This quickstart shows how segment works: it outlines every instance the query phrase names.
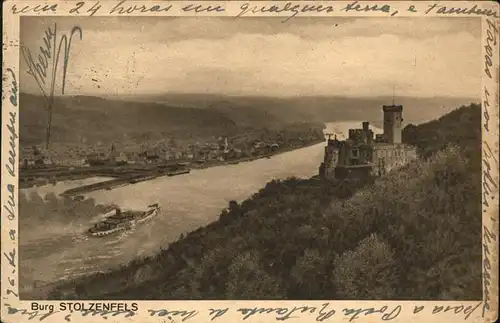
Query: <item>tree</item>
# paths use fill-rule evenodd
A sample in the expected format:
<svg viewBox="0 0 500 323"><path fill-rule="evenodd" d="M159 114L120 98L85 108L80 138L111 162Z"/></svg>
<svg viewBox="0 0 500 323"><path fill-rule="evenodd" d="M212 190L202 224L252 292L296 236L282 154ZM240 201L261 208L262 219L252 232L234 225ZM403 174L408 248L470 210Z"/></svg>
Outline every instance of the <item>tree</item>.
<svg viewBox="0 0 500 323"><path fill-rule="evenodd" d="M273 276L268 273L261 267L259 257L256 251L248 251L237 255L232 264L230 265L226 284L226 299L283 299L284 293L282 286Z"/></svg>
<svg viewBox="0 0 500 323"><path fill-rule="evenodd" d="M324 299L326 295L324 294L331 294L332 291L328 291L324 288L327 281L327 275L325 257L319 250L313 249L307 249L302 256L298 260L291 270L291 277L295 288L294 289L292 297L300 299Z"/></svg>
<svg viewBox="0 0 500 323"><path fill-rule="evenodd" d="M229 203L229 212L231 213L235 213L239 212L240 208L240 207L237 201L233 200L232 199Z"/></svg>
<svg viewBox="0 0 500 323"><path fill-rule="evenodd" d="M403 142L408 143L406 144L414 145L418 142L419 134L417 126L416 126L412 124L408 124L403 130L402 134L403 138Z"/></svg>
<svg viewBox="0 0 500 323"><path fill-rule="evenodd" d="M337 291L338 297L342 299L389 299L395 296L396 287L398 282L398 277L394 260L394 254L388 244L379 238L376 234L373 234L363 240L354 251L347 251L334 259L334 267L333 278Z"/></svg>

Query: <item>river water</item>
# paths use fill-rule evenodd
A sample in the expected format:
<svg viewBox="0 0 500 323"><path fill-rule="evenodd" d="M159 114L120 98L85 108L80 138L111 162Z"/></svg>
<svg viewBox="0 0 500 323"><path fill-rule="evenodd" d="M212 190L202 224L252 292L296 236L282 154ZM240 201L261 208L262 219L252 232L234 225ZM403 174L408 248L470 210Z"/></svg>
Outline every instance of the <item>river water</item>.
<svg viewBox="0 0 500 323"><path fill-rule="evenodd" d="M103 238L92 238L85 235L85 231L101 218L77 219L69 224L50 223L37 230L20 228L20 281L21 297L28 297L33 293L34 283L40 286L63 279L73 278L82 275L108 270L121 264L125 264L138 257L152 255L179 238L180 234L189 232L216 220L222 209L227 207L229 200L243 201L266 185L271 179L283 179L293 176L301 178L308 178L317 174L319 166L323 158L325 142L316 145L280 154L267 159L261 159L244 163L194 170L189 174L172 177L164 177L119 188L109 191L97 191L86 194L87 198L92 198L99 204L117 204L124 208L142 209L151 203L159 203L162 208L161 214L151 221L125 233ZM19 193L29 195L35 191L42 197L49 193L59 194L70 188L105 180L105 178L93 178L84 180L62 182L52 185L24 189ZM359 122L328 123L326 133L336 133L339 139L345 138L348 128L361 127ZM20 217L33 215L20 213ZM380 133L380 129L373 129L376 133Z"/></svg>

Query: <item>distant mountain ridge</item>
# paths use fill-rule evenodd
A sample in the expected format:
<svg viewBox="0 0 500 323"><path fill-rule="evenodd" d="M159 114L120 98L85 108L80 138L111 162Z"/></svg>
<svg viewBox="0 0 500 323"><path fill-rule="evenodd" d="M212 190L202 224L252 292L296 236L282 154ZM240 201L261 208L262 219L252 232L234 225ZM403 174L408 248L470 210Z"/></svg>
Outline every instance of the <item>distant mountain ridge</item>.
<svg viewBox="0 0 500 323"><path fill-rule="evenodd" d="M179 108L153 103L112 100L97 97L81 96L56 97L52 115L52 142L65 143L93 143L100 142L104 143L127 140L139 142L164 137L182 137L186 138L217 135L224 133L230 134L237 132L237 125L229 118L220 112L189 108ZM20 137L21 145L41 144L45 139L45 134L47 123L47 112L44 108L44 101L42 97L28 94L20 94Z"/></svg>
<svg viewBox="0 0 500 323"><path fill-rule="evenodd" d="M239 97L219 95L191 94L162 94L113 97L77 96L56 96L52 117L52 142L65 143L106 143L120 141L142 142L164 138L198 138L225 135L230 136L245 131L264 128L277 129L290 124L307 122L320 123L331 121L366 120L380 126L381 118L381 105L392 103L392 98L297 97L291 98L253 97ZM44 142L47 122L47 114L42 96L20 93L20 134L21 146L40 144ZM396 103L404 105L405 123L418 123L435 118L448 112L458 105L467 104L469 99L463 98L400 98Z"/></svg>
<svg viewBox="0 0 500 323"><path fill-rule="evenodd" d="M155 95L133 95L120 97L124 100L134 100L144 102L158 102L180 107L212 108L221 111L238 108L268 109L283 114L288 113L296 118L305 117L313 121L325 122L361 120L376 122L381 120L380 113L382 106L394 103L403 105L406 123L418 124L435 119L453 110L458 106L465 105L478 101L478 98L461 98L439 97L428 98L408 97L391 97L387 96L373 97L361 97L357 98L338 96L299 96L295 97L233 96L206 94L189 94L170 93Z"/></svg>

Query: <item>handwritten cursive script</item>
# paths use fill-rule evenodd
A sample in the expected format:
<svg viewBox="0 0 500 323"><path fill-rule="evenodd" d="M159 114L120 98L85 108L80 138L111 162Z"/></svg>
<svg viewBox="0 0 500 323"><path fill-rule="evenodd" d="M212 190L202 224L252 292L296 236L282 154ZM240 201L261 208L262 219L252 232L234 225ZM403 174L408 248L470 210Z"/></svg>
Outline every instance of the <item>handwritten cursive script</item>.
<svg viewBox="0 0 500 323"><path fill-rule="evenodd" d="M21 49L24 59L28 66L28 72L34 79L41 91L46 101L45 107L49 114L49 121L47 131L47 139L46 146L48 149L50 135L51 115L54 102L55 86L57 78L59 64L61 56L61 51L63 51L63 65L61 89L61 94L64 94L72 40L74 35L78 33L81 41L83 36L82 28L74 26L71 31L69 38L65 35L62 36L58 43L57 24L54 23L53 28L50 27L44 31L43 43L37 57L38 61L36 63L29 48L21 44ZM52 62L51 76L48 75L49 70L50 58ZM51 85L48 92L44 87L47 82Z"/></svg>
<svg viewBox="0 0 500 323"><path fill-rule="evenodd" d="M391 320L395 318L400 314L402 309L401 305L397 305L394 309L390 310L388 306L384 306L379 309L371 308L361 308L353 309L347 308L343 310L345 316L349 316L349 323L356 319L361 315L381 314L381 319L385 321Z"/></svg>
<svg viewBox="0 0 500 323"><path fill-rule="evenodd" d="M9 114L9 118L8 122L7 127L9 134L9 139L8 162L5 166L10 176L15 177L16 162L17 152L16 154L17 148L16 142L18 135L16 130L17 116L17 112L11 111Z"/></svg>
<svg viewBox="0 0 500 323"><path fill-rule="evenodd" d="M267 13L291 13L291 15L281 22L285 22L298 15L301 13L314 12L318 13L323 12L329 13L334 11L332 6L315 5L307 4L293 4L288 2L284 5L280 4L266 5L250 5L250 3L244 3L240 8L240 12L234 17L238 18L244 16L248 14Z"/></svg>
<svg viewBox="0 0 500 323"><path fill-rule="evenodd" d="M486 54L485 55L485 72L490 79L492 79L491 71L490 68L491 68L493 64L492 59L493 54L493 50L492 46L496 46L497 44L497 38L498 30L496 25L488 19L485 20L488 24L488 29L486 32L486 45L484 46Z"/></svg>
<svg viewBox="0 0 500 323"><path fill-rule="evenodd" d="M330 307L330 303L324 303L320 308L311 306L302 306L290 308L285 307L275 308L240 308L236 310L242 314L242 320L246 320L255 315L260 314L274 314L277 321L284 321L290 319L297 318L300 314L307 315L315 314L317 322L321 322L329 319L333 316L337 314L336 310ZM365 316L375 314L380 314L382 320L387 321L391 320L397 317L401 312L402 307L398 305L393 309L390 310L388 306L384 306L378 309L372 308L345 308L337 315L343 315L350 322L354 321L361 315Z"/></svg>
<svg viewBox="0 0 500 323"><path fill-rule="evenodd" d="M17 112L13 111L9 111L9 119L7 125L9 136L8 162L5 166L10 176L15 177L15 173L17 158L16 160L17 154L16 144L18 137L16 129L17 117ZM14 71L8 67L7 72L12 76L11 86L9 90L10 99L9 99L12 105L17 108L18 102L17 94L18 92L18 87Z"/></svg>
<svg viewBox="0 0 500 323"><path fill-rule="evenodd" d="M151 317L152 316L156 316L163 317L165 316L170 319L178 316L182 317L181 321L183 322L198 315L198 311L194 310L189 311L185 310L177 310L157 309L149 309L148 311Z"/></svg>
<svg viewBox="0 0 500 323"><path fill-rule="evenodd" d="M15 73L14 72L11 68L7 68L6 70L9 75L10 73L11 78L12 78L9 91L9 99L11 103L14 107L18 107L18 100L17 102L18 96L18 86ZM3 81L6 82L8 81L8 77L5 77Z"/></svg>
<svg viewBox="0 0 500 323"><path fill-rule="evenodd" d="M496 240L496 235L489 231L489 229L485 226L483 226L484 233L483 236L483 249L484 253L483 268L483 289L484 299L483 303L482 316L484 317L486 312L490 309L489 303L490 299L491 270L490 252L490 247Z"/></svg>
<svg viewBox="0 0 500 323"><path fill-rule="evenodd" d="M364 12L375 12L379 11L387 13L390 13L391 9L390 5L386 4L380 6L376 4L359 4L359 2L358 1L354 1L343 8L340 10L347 12L351 11Z"/></svg>
<svg viewBox="0 0 500 323"><path fill-rule="evenodd" d="M484 141L483 144L483 205L489 208L490 202L495 198L492 189L498 190L498 183L492 175L491 172L493 163L498 170L498 161L492 152L488 142ZM497 239L496 235L490 231L486 225L483 225L483 251L484 255L483 262L483 295L484 293L483 312L482 314L484 318L485 313L490 308L489 304L490 296L491 272L490 249Z"/></svg>
<svg viewBox="0 0 500 323"><path fill-rule="evenodd" d="M32 320L36 318L39 320L37 321L42 321L54 314L60 312L58 311L46 311L42 312L38 311L31 311L25 308L20 309L13 307L9 304L4 304L7 308L7 313L10 315L19 314L23 316L27 317L28 320Z"/></svg>
<svg viewBox="0 0 500 323"><path fill-rule="evenodd" d="M163 7L158 5L148 6L150 5L144 5L144 4L139 6L134 4L135 5L125 5L126 1L126 0L122 0L115 6L111 9L109 13L112 14L116 14L120 15L125 14L130 14L136 12L147 13L152 12L150 13L157 12L167 12L172 8L171 4Z"/></svg>
<svg viewBox="0 0 500 323"><path fill-rule="evenodd" d="M239 308L237 311L243 315L242 319L245 320L256 314L276 314L276 320L280 321L284 321L293 318L297 318L297 316L292 316L292 314L306 313L311 314L316 312L317 308L316 307L302 306L301 307L287 308L286 307L280 308L256 308L258 307L250 308Z"/></svg>
<svg viewBox="0 0 500 323"><path fill-rule="evenodd" d="M483 205L489 208L489 200L494 200L493 191L494 189L498 189L498 183L493 177L491 173L492 169L492 161L495 167L498 167L498 161L492 151L487 141L483 142L483 143Z"/></svg>
<svg viewBox="0 0 500 323"><path fill-rule="evenodd" d="M9 194L8 195L7 201L5 201L3 206L6 211L7 211L8 215L7 217L10 222L16 218L15 213L15 209L16 205L14 196L15 190L15 186L12 184L7 184L7 190Z"/></svg>
<svg viewBox="0 0 500 323"><path fill-rule="evenodd" d="M497 12L490 9L486 9L478 8L478 5L475 5L469 8L453 7L447 7L436 3L428 6L430 7L425 11L425 14L433 13L434 12L438 14L449 15L453 14L458 15L479 15L492 16L498 18Z"/></svg>
<svg viewBox="0 0 500 323"><path fill-rule="evenodd" d="M21 8L18 8L15 3L11 8L11 12L14 14L27 13L34 13L50 11L51 12L56 12L57 8L57 4L50 4L40 5L38 4L34 6L30 5L26 5Z"/></svg>
<svg viewBox="0 0 500 323"><path fill-rule="evenodd" d="M53 28L49 28L45 31L43 39L44 46L40 48L40 52L37 58L39 62L35 62L32 56L30 49L22 45L21 48L23 56L28 66L28 72L35 80L46 98L49 99L53 97L55 89L54 90L58 68L58 66L62 49L64 53L63 60L63 68L61 93L64 94L65 88L66 77L70 54L72 40L74 35L78 33L82 41L83 33L80 27L76 26L72 28L69 38L64 34L57 45L57 24L54 24ZM49 63L49 59L52 59L52 66L50 84L50 94L47 93L43 87L47 82Z"/></svg>
<svg viewBox="0 0 500 323"><path fill-rule="evenodd" d="M12 274L13 276L16 272L16 265L15 260L16 254L16 250L14 247L8 254L4 252L3 254L4 256L7 260L10 267L12 267ZM11 288L15 288L15 278L9 277L8 278L9 286L7 287L6 292L7 295L13 295L17 298L18 298L18 294ZM13 237L15 240L15 235L10 234L10 237L13 242Z"/></svg>
<svg viewBox="0 0 500 323"><path fill-rule="evenodd" d="M126 318L135 316L136 314L134 311L130 310L126 311L120 310L111 311L111 310L84 310L80 311L81 316L88 316L86 315L95 316L100 316L106 319L108 315L113 317L122 315L122 316Z"/></svg>
<svg viewBox="0 0 500 323"><path fill-rule="evenodd" d="M8 84L9 74L12 79L10 83L10 87L7 91L9 94L9 101L16 110L14 111L9 111L9 117L6 125L8 133L8 146L9 144L7 162L5 165L6 172L2 179L2 185L10 176L16 181L17 147L18 136L16 128L17 122L18 88L16 77L14 71L10 68L6 68L7 75L3 80ZM7 265L11 267L11 272L12 276L7 277L8 284L6 284L5 295L14 295L17 299L18 296L15 282L16 266L16 248L15 244L16 240L16 229L10 228L8 232L10 240L15 246L7 252L7 247L3 248L6 252L3 252L3 256L7 261ZM3 207L7 214L7 221L14 221L16 218L16 201L15 196L16 188L14 183L6 183L7 194L7 198L2 201ZM9 108L9 106L5 104L5 108Z"/></svg>
<svg viewBox="0 0 500 323"><path fill-rule="evenodd" d="M495 50L494 50L497 45L498 29L497 22L489 19L485 19L486 25L486 33L484 41L484 72L486 76L484 79L486 82L483 89L483 100L482 104L483 114L482 126L483 130L482 151L482 204L484 208L483 215L490 218L491 222L496 223L495 215L492 216L490 212L490 205L497 203L498 195L498 178L495 170L498 170L498 161L495 154L491 149L488 136L490 131L490 102L491 88L489 88L488 83L496 79L492 73L493 66ZM482 318L490 309L490 287L492 278L491 274L492 264L490 259L491 255L491 250L495 250L495 246L497 242L497 237L495 234L495 229L488 227L488 221L483 223L483 295ZM494 206L491 211L495 211Z"/></svg>
<svg viewBox="0 0 500 323"><path fill-rule="evenodd" d="M490 103L489 98L490 94L487 88L485 86L484 91L483 110L484 110L483 114L484 120L483 127L486 132L489 132L489 122L490 118L489 111Z"/></svg>

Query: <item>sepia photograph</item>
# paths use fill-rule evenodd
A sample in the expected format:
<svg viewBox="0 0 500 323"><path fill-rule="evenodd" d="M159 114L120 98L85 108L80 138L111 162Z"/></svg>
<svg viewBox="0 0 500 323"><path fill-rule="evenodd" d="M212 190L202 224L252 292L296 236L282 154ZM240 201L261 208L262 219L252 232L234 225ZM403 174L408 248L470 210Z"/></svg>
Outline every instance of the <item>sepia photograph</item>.
<svg viewBox="0 0 500 323"><path fill-rule="evenodd" d="M40 16L20 16L19 32L19 298L23 300L401 300L480 301L483 297L481 91L483 59L481 18L376 17L296 17L286 21L281 17L200 17L134 16Z"/></svg>

